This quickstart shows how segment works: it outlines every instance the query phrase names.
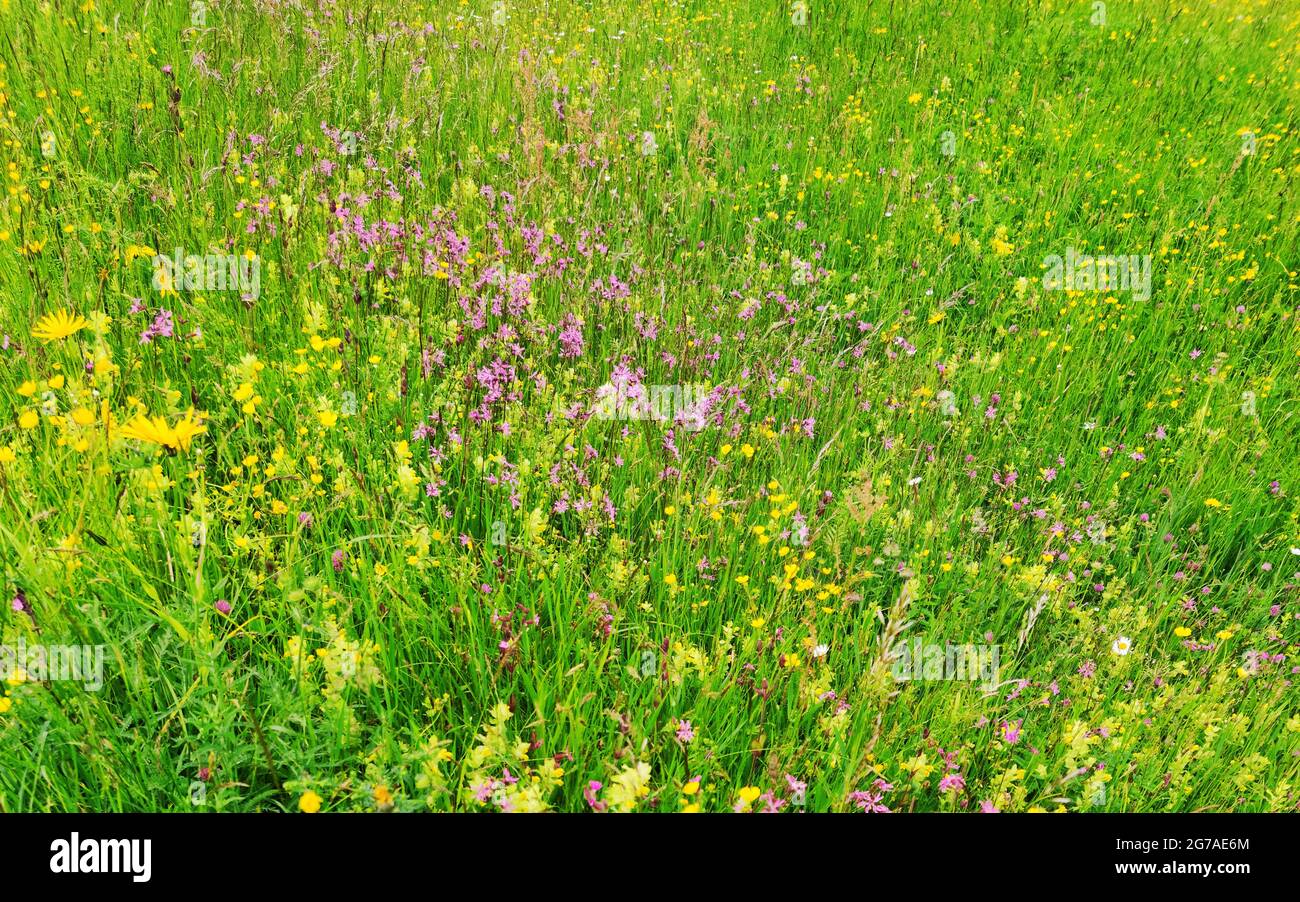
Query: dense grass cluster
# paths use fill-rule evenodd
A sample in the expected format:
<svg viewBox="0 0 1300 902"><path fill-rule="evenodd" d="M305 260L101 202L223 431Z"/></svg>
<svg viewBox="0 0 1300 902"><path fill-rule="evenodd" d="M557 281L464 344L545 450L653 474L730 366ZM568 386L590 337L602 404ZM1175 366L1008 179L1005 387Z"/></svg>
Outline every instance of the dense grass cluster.
<svg viewBox="0 0 1300 902"><path fill-rule="evenodd" d="M10 663L0 697L0 810L1129 811L1294 810L1300 802L1300 522L1300 322L1297 318L1300 8L1289 2L1025 2L378 0L0 0L0 543L3 647L102 647L102 686ZM1121 282L1054 279L1055 259L1078 276L1078 257L1116 258Z"/></svg>

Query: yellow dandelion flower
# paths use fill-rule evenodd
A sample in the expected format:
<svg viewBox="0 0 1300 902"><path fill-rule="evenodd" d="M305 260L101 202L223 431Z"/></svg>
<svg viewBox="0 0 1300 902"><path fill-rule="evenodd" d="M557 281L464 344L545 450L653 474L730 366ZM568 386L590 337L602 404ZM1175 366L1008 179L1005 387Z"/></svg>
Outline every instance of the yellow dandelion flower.
<svg viewBox="0 0 1300 902"><path fill-rule="evenodd" d="M135 418L122 427L121 433L124 437L181 451L188 451L194 437L205 432L206 428L195 417L192 408L173 426L169 425L163 416L148 417L144 414L137 414Z"/></svg>
<svg viewBox="0 0 1300 902"><path fill-rule="evenodd" d="M79 315L73 314L63 309L44 315L32 330L32 335L47 344L59 340L66 338L86 327L87 321Z"/></svg>

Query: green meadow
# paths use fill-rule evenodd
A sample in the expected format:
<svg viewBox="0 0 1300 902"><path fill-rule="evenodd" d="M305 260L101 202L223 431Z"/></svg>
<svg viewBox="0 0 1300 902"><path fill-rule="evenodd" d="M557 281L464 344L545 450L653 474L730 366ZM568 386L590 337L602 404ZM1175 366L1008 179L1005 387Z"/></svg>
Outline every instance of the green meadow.
<svg viewBox="0 0 1300 902"><path fill-rule="evenodd" d="M1298 314L1300 7L1283 0L1059 2L303 0L0 0L0 811L1136 812L1289 811L1300 805L1300 321Z"/></svg>

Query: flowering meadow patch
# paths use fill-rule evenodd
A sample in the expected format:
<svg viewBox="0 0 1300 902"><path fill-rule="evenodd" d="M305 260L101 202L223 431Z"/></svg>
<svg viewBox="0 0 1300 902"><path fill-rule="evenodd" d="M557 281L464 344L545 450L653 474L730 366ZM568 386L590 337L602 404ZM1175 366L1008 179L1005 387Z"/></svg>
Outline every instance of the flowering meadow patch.
<svg viewBox="0 0 1300 902"><path fill-rule="evenodd" d="M0 0L0 591L0 648L17 649L0 672L0 811L767 812L1294 811L1300 802L1300 320L1298 316L1300 6L1268 0L1101 3L573 0L209 0ZM35 648L75 649L77 668L31 667Z"/></svg>

